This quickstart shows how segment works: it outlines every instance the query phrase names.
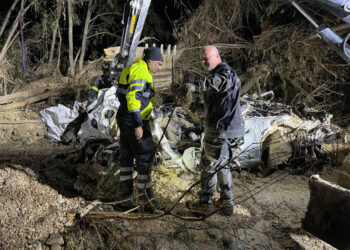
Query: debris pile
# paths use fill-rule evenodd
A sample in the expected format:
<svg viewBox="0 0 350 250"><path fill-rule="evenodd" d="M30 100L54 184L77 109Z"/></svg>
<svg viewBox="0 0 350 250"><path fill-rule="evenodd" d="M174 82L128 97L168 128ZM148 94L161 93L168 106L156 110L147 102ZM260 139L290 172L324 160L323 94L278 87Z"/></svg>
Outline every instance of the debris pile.
<svg viewBox="0 0 350 250"><path fill-rule="evenodd" d="M315 159L323 149L322 145L326 143L331 143L337 140L345 140L345 134L341 129L330 122L332 116L324 112L320 112L306 107L290 106L275 102L262 100L267 96L264 92L260 97L247 95L242 97L242 110L246 124L246 132L243 143L239 147L236 153L234 161L240 166L259 166L266 173L280 165L290 163L295 159L311 157ZM268 94L273 97L273 91Z"/></svg>
<svg viewBox="0 0 350 250"><path fill-rule="evenodd" d="M349 79L349 66L331 49L327 43L318 38L312 25L307 22L288 1L227 0L221 1L207 0L199 7L184 24L178 26L178 43L184 45L185 51L176 63L177 74L181 81L192 82L197 77L206 74L200 65L199 52L202 45L215 44L220 50L222 57L236 69L242 83L242 93L262 92L270 90L274 91L277 98L281 99L283 103L288 103L292 105L305 105L330 112L349 119L350 96ZM338 19L326 12L321 11L317 21L327 20L327 24L343 38L349 32L349 25L344 24L339 25ZM310 10L320 9L311 3Z"/></svg>
<svg viewBox="0 0 350 250"><path fill-rule="evenodd" d="M118 163L119 151L119 134L116 122L116 115L119 105L118 99L115 94L116 88L112 87L113 88L100 90L98 97L94 102L89 105L76 101L72 109L66 107L61 105L44 109L40 113L41 118L45 125L50 139L57 142L68 143L74 142L81 158L76 161L80 164L77 170L79 174L73 187L89 199L115 200L117 193L115 189L118 185L119 179L119 167ZM193 145L195 142L199 147L199 136L194 131L196 130L194 124L189 121L189 117L184 110L178 107L174 110L172 119L166 133L163 132L172 110L171 107L163 106L158 110L154 110L153 115L154 119L151 123L152 134L156 145L161 140L161 149L159 155L156 156L161 163L168 168L175 167L173 168L181 169L186 172L195 167L195 163L192 158L193 154L184 154L185 158L179 153L178 149L185 151L187 145ZM196 150L195 156L198 157L200 151Z"/></svg>
<svg viewBox="0 0 350 250"><path fill-rule="evenodd" d="M343 170L339 170L338 174L338 178L337 179L336 184L344 188L349 189L350 189L350 153L349 153L346 158L345 158L341 169Z"/></svg>
<svg viewBox="0 0 350 250"><path fill-rule="evenodd" d="M330 122L332 115L305 107L285 105L277 102L271 102L275 94L271 91L260 95L246 95L242 97L242 108L246 124L246 133L234 154L231 165L235 167L246 167L260 169L264 174L268 174L281 165L290 165L301 160L305 162L315 161L320 156L328 151L324 149L324 144L330 144L336 141L344 141L345 135L341 129ZM118 176L119 137L115 118L119 103L115 94L116 89L113 87L107 90L101 90L96 101L87 106L83 103L76 102L72 110L65 108L60 105L42 110L40 114L48 130L49 136L53 141L76 142L76 147L80 153L82 165L78 169L79 175L74 187L88 198L111 200L116 199ZM158 171L154 171L155 178L155 188L165 195L172 194L171 200L176 198L175 192L179 194L188 188L198 176L198 165L201 150L200 146L201 124L195 123L183 108L178 107L173 111L171 106L161 106L158 110L154 110L151 125L152 134L156 145L160 142L155 162L159 166ZM170 118L169 126L164 130ZM94 183L93 187L86 187Z"/></svg>

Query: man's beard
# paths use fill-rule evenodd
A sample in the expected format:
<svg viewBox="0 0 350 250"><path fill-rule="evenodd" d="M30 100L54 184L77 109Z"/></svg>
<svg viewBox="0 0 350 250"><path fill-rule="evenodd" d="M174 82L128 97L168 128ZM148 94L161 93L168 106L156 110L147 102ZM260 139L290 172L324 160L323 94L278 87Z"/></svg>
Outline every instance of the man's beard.
<svg viewBox="0 0 350 250"><path fill-rule="evenodd" d="M210 66L210 65L203 64L203 66L206 70L211 71L212 70Z"/></svg>

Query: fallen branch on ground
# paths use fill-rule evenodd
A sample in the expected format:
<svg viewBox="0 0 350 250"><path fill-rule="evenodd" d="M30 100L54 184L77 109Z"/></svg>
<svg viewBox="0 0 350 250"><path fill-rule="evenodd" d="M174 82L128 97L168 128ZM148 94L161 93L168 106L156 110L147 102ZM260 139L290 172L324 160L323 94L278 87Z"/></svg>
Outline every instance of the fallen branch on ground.
<svg viewBox="0 0 350 250"><path fill-rule="evenodd" d="M0 111L5 111L14 109L18 108L22 108L30 104L38 102L46 99L50 97L59 96L67 94L74 92L70 89L58 88L60 89L57 89L46 91L43 93L30 97L20 101L11 103L6 105L1 105L0 107Z"/></svg>

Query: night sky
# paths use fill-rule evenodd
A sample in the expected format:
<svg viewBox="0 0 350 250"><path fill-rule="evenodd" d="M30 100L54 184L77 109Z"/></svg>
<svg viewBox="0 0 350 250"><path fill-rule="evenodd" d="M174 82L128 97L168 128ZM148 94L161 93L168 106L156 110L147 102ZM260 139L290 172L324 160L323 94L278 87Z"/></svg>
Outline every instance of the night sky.
<svg viewBox="0 0 350 250"><path fill-rule="evenodd" d="M7 11L10 7L13 1L7 0L3 0L0 5L0 13L2 13L6 14ZM2 16L1 19L3 18Z"/></svg>

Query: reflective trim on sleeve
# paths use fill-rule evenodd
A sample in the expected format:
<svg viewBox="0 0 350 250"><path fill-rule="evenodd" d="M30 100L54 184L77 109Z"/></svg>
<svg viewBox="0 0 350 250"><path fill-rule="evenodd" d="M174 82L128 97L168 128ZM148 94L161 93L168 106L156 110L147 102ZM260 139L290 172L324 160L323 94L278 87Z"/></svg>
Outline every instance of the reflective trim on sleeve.
<svg viewBox="0 0 350 250"><path fill-rule="evenodd" d="M146 98L150 97L151 95L152 94L148 92L144 92L143 94L142 92L142 96Z"/></svg>
<svg viewBox="0 0 350 250"><path fill-rule="evenodd" d="M98 92L100 90L96 87L94 86L90 88Z"/></svg>
<svg viewBox="0 0 350 250"><path fill-rule="evenodd" d="M141 111L141 118L144 120L148 120L150 117L153 106L153 100L150 100L149 104Z"/></svg>
<svg viewBox="0 0 350 250"><path fill-rule="evenodd" d="M144 87L143 83L141 87L141 85L139 86L135 85L137 86L133 85L135 86L131 86L128 88L128 92L130 92L136 90L140 90L141 91Z"/></svg>
<svg viewBox="0 0 350 250"><path fill-rule="evenodd" d="M138 83L146 84L148 82L146 80L142 79L135 79L137 80L133 80L130 84L130 85Z"/></svg>
<svg viewBox="0 0 350 250"><path fill-rule="evenodd" d="M139 109L136 109L132 110L128 110L129 113L140 112L140 110Z"/></svg>
<svg viewBox="0 0 350 250"><path fill-rule="evenodd" d="M149 183L138 183L138 187L139 189L150 188L152 187L152 182L147 182Z"/></svg>
<svg viewBox="0 0 350 250"><path fill-rule="evenodd" d="M120 172L128 172L133 171L133 167L120 167Z"/></svg>
<svg viewBox="0 0 350 250"><path fill-rule="evenodd" d="M149 180L150 182L151 178L151 177L148 176L150 175L138 175L137 179L138 177L138 180L145 180L143 181Z"/></svg>

